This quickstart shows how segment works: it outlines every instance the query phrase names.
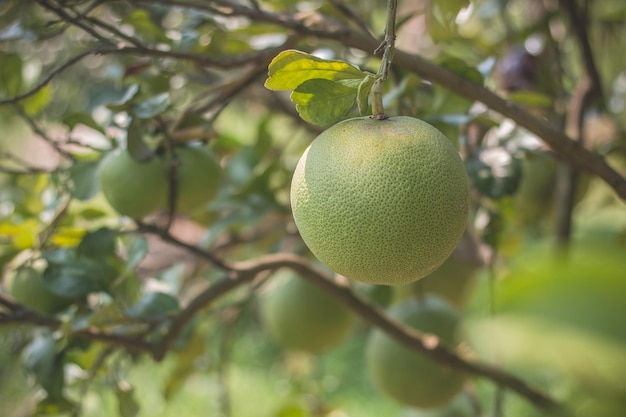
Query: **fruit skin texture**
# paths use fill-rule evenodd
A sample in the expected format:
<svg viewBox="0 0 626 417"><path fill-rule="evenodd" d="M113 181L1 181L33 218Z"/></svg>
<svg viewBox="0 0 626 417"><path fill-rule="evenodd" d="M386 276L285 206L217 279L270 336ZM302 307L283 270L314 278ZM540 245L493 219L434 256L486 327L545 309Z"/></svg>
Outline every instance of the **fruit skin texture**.
<svg viewBox="0 0 626 417"><path fill-rule="evenodd" d="M43 274L34 268L30 267L21 267L8 276L6 284L7 289L7 293L21 303L33 309L45 314L54 314L63 310L73 303L75 300L55 294L46 287L44 281Z"/></svg>
<svg viewBox="0 0 626 417"><path fill-rule="evenodd" d="M176 211L180 213L189 213L203 206L213 199L217 193L220 184L221 172L220 168L212 153L207 148L196 146L180 147L176 151L177 157L180 162L177 172L177 198Z"/></svg>
<svg viewBox="0 0 626 417"><path fill-rule="evenodd" d="M430 408L441 407L447 403L461 390L464 380L464 375L442 366L393 340L377 328L370 334L366 348L366 359L368 372L373 382L381 391L402 404L420 408ZM410 299L391 308L388 313L391 317L422 332L437 335L440 343L450 348L454 348L459 343L458 334L459 316L452 306L440 298L431 295L427 295L421 299Z"/></svg>
<svg viewBox="0 0 626 417"><path fill-rule="evenodd" d="M134 218L141 218L151 213L164 204L167 193L167 172L162 161L157 158L153 158L146 162L139 162L134 160L126 149L117 149L105 156L100 164L98 176L101 188L105 196L113 208L121 214Z"/></svg>
<svg viewBox="0 0 626 417"><path fill-rule="evenodd" d="M274 277L270 291L261 298L260 303L262 321L269 334L282 346L287 349L315 353L334 347L343 341L353 329L355 321L355 316L347 307L319 288L300 277L287 271L280 271Z"/></svg>
<svg viewBox="0 0 626 417"><path fill-rule="evenodd" d="M426 276L444 262L460 240L466 225L468 213L468 180L464 165L455 148L442 133L427 123L414 118L401 116L380 120L363 117L346 120L333 126L318 136L304 153L295 170L291 186L291 202L294 219L304 241L315 256L333 270L351 279L373 284L403 285Z"/></svg>

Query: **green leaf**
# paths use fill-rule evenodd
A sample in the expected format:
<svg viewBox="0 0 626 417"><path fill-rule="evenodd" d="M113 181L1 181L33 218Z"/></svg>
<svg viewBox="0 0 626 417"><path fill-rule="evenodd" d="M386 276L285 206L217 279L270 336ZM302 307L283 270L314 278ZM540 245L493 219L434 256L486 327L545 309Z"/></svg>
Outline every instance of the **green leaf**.
<svg viewBox="0 0 626 417"><path fill-rule="evenodd" d="M152 118L162 113L167 110L170 105L170 98L169 93L165 92L154 96L142 102L135 105L132 111L135 116L142 119L147 119Z"/></svg>
<svg viewBox="0 0 626 417"><path fill-rule="evenodd" d="M138 236L133 239L128 248L128 251L126 263L126 270L128 271L134 269L141 261L145 257L147 253L149 248L147 239L142 236Z"/></svg>
<svg viewBox="0 0 626 417"><path fill-rule="evenodd" d="M509 94L508 99L515 103L522 105L536 107L548 107L552 106L552 98L545 94L539 92L529 91L517 91Z"/></svg>
<svg viewBox="0 0 626 417"><path fill-rule="evenodd" d="M121 111L126 109L129 104L139 92L140 89L139 84L131 84L131 85L113 95L116 97L110 102L106 104L108 108L114 111Z"/></svg>
<svg viewBox="0 0 626 417"><path fill-rule="evenodd" d="M95 259L104 259L110 255L114 254L116 246L116 239L117 233L113 230L106 228L101 228L93 232L89 232L85 234L77 248L77 255Z"/></svg>
<svg viewBox="0 0 626 417"><path fill-rule="evenodd" d="M134 417L139 414L140 408L138 403L135 398L134 393L134 388L126 381L118 381L115 388L115 393L117 398L119 415L121 417Z"/></svg>
<svg viewBox="0 0 626 417"><path fill-rule="evenodd" d="M513 194L517 191L522 175L522 169L520 160L509 153L504 147L496 146L498 147L484 148L479 150L476 155L469 159L466 164L469 178L476 187L480 193L494 199L498 199Z"/></svg>
<svg viewBox="0 0 626 417"><path fill-rule="evenodd" d="M474 83L478 84L483 85L484 81L484 77L478 69L468 64L461 59L454 57L450 57L448 56L438 61L439 65L452 72Z"/></svg>
<svg viewBox="0 0 626 417"><path fill-rule="evenodd" d="M0 51L0 62L3 62L0 66L0 92L5 96L12 96L19 93L22 83L22 62L19 55L11 53L7 53Z"/></svg>
<svg viewBox="0 0 626 417"><path fill-rule="evenodd" d="M344 61L339 61L325 60L303 52L295 50L288 50L282 52L273 59L269 66L268 74L269 76L265 83L265 87L273 91L284 90L294 90L300 85L308 80L317 79L321 79L335 81L345 79L353 79L360 80L367 75L356 67Z"/></svg>
<svg viewBox="0 0 626 417"><path fill-rule="evenodd" d="M122 20L123 23L130 24L135 30L137 34L147 41L152 41L165 42L169 39L165 36L163 28L153 22L148 12L145 10L137 9L125 15Z"/></svg>
<svg viewBox="0 0 626 417"><path fill-rule="evenodd" d="M97 177L98 161L78 161L67 170L70 177L69 189L72 197L83 201L88 200L93 197L98 193L99 189Z"/></svg>
<svg viewBox="0 0 626 417"><path fill-rule="evenodd" d="M21 101L22 107L26 113L32 116L36 115L45 109L46 106L48 105L52 98L51 85L46 85L34 94L28 97Z"/></svg>
<svg viewBox="0 0 626 417"><path fill-rule="evenodd" d="M357 103L360 115L364 116L369 113L369 109L368 100L371 89L373 85L377 78L377 76L372 75L368 74L365 78L362 79L358 86L357 95Z"/></svg>
<svg viewBox="0 0 626 417"><path fill-rule="evenodd" d="M69 127L70 131L77 125L81 124L91 128L102 133L105 133L103 128L93 119L91 115L86 113L76 112L67 115L63 117L62 122Z"/></svg>
<svg viewBox="0 0 626 417"><path fill-rule="evenodd" d="M189 376L196 372L197 366L197 359L206 352L206 339L204 333L194 331L185 344L180 348L176 350L175 361L175 365L165 382L165 386L163 390L163 395L166 401L171 399L177 393Z"/></svg>
<svg viewBox="0 0 626 417"><path fill-rule="evenodd" d="M63 366L62 354L57 354L56 343L50 332L45 332L34 338L26 347L23 353L24 357L24 365L29 371L33 373L39 383L47 392L49 397L53 399L61 398L64 385Z"/></svg>
<svg viewBox="0 0 626 417"><path fill-rule="evenodd" d="M143 138L143 132L141 120L134 117L127 129L127 148L132 158L140 162L149 160L154 157L154 152L146 143Z"/></svg>
<svg viewBox="0 0 626 417"><path fill-rule="evenodd" d="M353 88L345 86L337 82L323 79L315 79L306 81L298 86L291 95L292 102L296 103L296 108L300 116L306 121L313 124L324 126L332 124L346 117L353 107L358 92Z"/></svg>
<svg viewBox="0 0 626 417"><path fill-rule="evenodd" d="M160 317L171 313L175 313L179 311L180 307L177 299L171 295L161 292L151 292L146 294L135 304L126 311L127 315L131 317Z"/></svg>
<svg viewBox="0 0 626 417"><path fill-rule="evenodd" d="M77 256L74 248L67 248L46 252L41 256L48 261L48 266L44 273L44 280L46 287L56 294L64 296L68 298L77 298L82 297L92 292L104 291L107 290L111 282L117 275L116 269L106 261Z"/></svg>

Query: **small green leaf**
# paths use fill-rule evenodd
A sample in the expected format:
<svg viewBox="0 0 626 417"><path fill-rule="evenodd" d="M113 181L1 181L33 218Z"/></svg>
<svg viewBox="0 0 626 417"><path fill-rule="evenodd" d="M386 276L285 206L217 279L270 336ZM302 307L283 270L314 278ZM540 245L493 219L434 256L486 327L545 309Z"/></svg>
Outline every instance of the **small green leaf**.
<svg viewBox="0 0 626 417"><path fill-rule="evenodd" d="M505 196L514 194L518 188L522 175L522 169L520 160L512 155L504 148L504 147L496 146L498 147L484 148L479 150L474 157L470 158L466 163L469 178L481 194L494 199L499 199Z"/></svg>
<svg viewBox="0 0 626 417"><path fill-rule="evenodd" d="M89 232L85 234L77 248L77 255L95 259L104 259L115 252L117 233L113 230L104 227L93 232Z"/></svg>
<svg viewBox="0 0 626 417"><path fill-rule="evenodd" d="M134 393L134 388L126 381L118 381L115 388L115 391L118 402L118 409L120 417L134 417L138 415L140 408L138 403L135 398Z"/></svg>
<svg viewBox="0 0 626 417"><path fill-rule="evenodd" d="M146 294L135 304L126 311L127 315L131 317L158 317L172 313L177 313L180 309L178 301L175 297L168 294L160 292L152 292Z"/></svg>
<svg viewBox="0 0 626 417"><path fill-rule="evenodd" d="M282 52L274 58L270 64L268 73L269 77L265 83L265 87L273 91L284 90L294 90L300 85L308 80L317 79L321 79L335 81L345 79L361 80L366 74L356 67L346 62L342 61L325 60L303 52L295 50L288 50Z"/></svg>
<svg viewBox="0 0 626 417"><path fill-rule="evenodd" d="M337 82L323 79L315 79L306 81L298 86L291 95L292 102L296 103L296 108L300 116L306 121L313 124L324 126L332 124L346 117L353 107L356 97L358 91L353 88L347 87Z"/></svg>
<svg viewBox="0 0 626 417"><path fill-rule="evenodd" d="M508 99L515 103L522 105L536 107L548 107L552 106L552 99L547 95L539 92L531 91L517 91L509 94Z"/></svg>
<svg viewBox="0 0 626 417"><path fill-rule="evenodd" d="M56 294L70 298L77 298L82 297L92 292L104 291L107 290L111 282L117 275L116 269L106 261L77 256L76 252L73 247L46 252L41 256L48 261L48 266L44 273L44 282L47 288Z"/></svg>
<svg viewBox="0 0 626 417"><path fill-rule="evenodd" d="M19 55L11 53L7 53L0 51L0 62L3 62L0 66L0 93L6 96L12 96L17 94L20 90L22 83L22 62Z"/></svg>
<svg viewBox="0 0 626 417"><path fill-rule="evenodd" d="M128 271L134 269L141 261L146 255L149 249L147 239L142 236L138 236L133 239L128 248L128 253L126 263L126 270Z"/></svg>
<svg viewBox="0 0 626 417"><path fill-rule="evenodd" d="M61 354L57 354L55 340L49 332L45 332L32 340L26 347L24 351L24 365L29 371L33 373L39 383L47 392L49 397L53 399L61 398L64 385L63 366L63 362Z"/></svg>
<svg viewBox="0 0 626 417"><path fill-rule="evenodd" d="M132 158L140 162L149 160L154 157L154 152L145 142L143 138L143 130L141 124L141 120L134 117L127 129L127 148Z"/></svg>
<svg viewBox="0 0 626 417"><path fill-rule="evenodd" d="M86 113L75 112L67 115L63 117L62 122L69 127L70 131L77 125L81 124L91 128L104 134L104 130L92 117L92 116Z"/></svg>
<svg viewBox="0 0 626 417"><path fill-rule="evenodd" d="M78 161L67 170L70 177L69 189L72 197L83 201L88 200L97 194L99 190L97 178L98 161Z"/></svg>
<svg viewBox="0 0 626 417"><path fill-rule="evenodd" d="M377 76L372 75L368 74L366 77L362 79L358 86L357 99L357 103L360 115L364 116L369 113L369 109L368 100L371 89L373 85L377 78Z"/></svg>
<svg viewBox="0 0 626 417"><path fill-rule="evenodd" d="M137 34L147 41L156 42L165 42L169 39L165 36L164 29L155 23L151 18L150 14L145 10L135 10L123 16L122 22L132 26Z"/></svg>
<svg viewBox="0 0 626 417"><path fill-rule="evenodd" d="M449 57L445 57L438 62L441 66L470 81L476 84L483 85L484 81L484 77L478 69L470 65L461 59L455 57L451 57L447 56Z"/></svg>
<svg viewBox="0 0 626 417"><path fill-rule="evenodd" d="M134 98L138 94L140 89L139 84L131 84L131 85L113 95L116 97L110 102L106 104L108 108L114 111L120 111L125 110L128 105Z"/></svg>
<svg viewBox="0 0 626 417"><path fill-rule="evenodd" d="M52 93L50 85L46 85L34 94L24 99L21 103L23 108L26 113L32 116L36 115L43 111L52 99Z"/></svg>
<svg viewBox="0 0 626 417"><path fill-rule="evenodd" d="M170 98L169 93L161 93L135 105L133 108L133 114L137 117L141 119L147 119L152 118L166 111L170 104Z"/></svg>

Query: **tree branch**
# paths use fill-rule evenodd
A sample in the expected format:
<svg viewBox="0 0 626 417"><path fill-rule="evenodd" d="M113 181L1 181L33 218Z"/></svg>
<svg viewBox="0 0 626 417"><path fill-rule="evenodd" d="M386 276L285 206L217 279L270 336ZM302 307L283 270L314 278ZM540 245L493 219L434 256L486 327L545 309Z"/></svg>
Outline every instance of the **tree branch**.
<svg viewBox="0 0 626 417"><path fill-rule="evenodd" d="M562 9L564 9L570 21L570 27L577 39L581 52L583 65L591 81L590 91L592 95L601 98L603 94L603 84L594 57L588 34L586 16L580 12L576 3L574 0L559 0Z"/></svg>

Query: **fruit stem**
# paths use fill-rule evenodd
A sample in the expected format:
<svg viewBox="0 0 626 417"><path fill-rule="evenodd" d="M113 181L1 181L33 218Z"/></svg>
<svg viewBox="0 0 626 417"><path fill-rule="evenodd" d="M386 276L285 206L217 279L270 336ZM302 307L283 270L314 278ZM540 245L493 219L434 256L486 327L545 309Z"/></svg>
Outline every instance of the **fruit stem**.
<svg viewBox="0 0 626 417"><path fill-rule="evenodd" d="M395 29L397 6L397 0L388 0L387 5L387 17L385 29L385 35L383 41L374 52L375 55L382 53L381 63L377 75L379 76L373 85L370 94L372 105L372 117L376 119L386 119L387 117L384 113L383 100L382 102L383 90L383 84L388 77L389 70L395 51Z"/></svg>

